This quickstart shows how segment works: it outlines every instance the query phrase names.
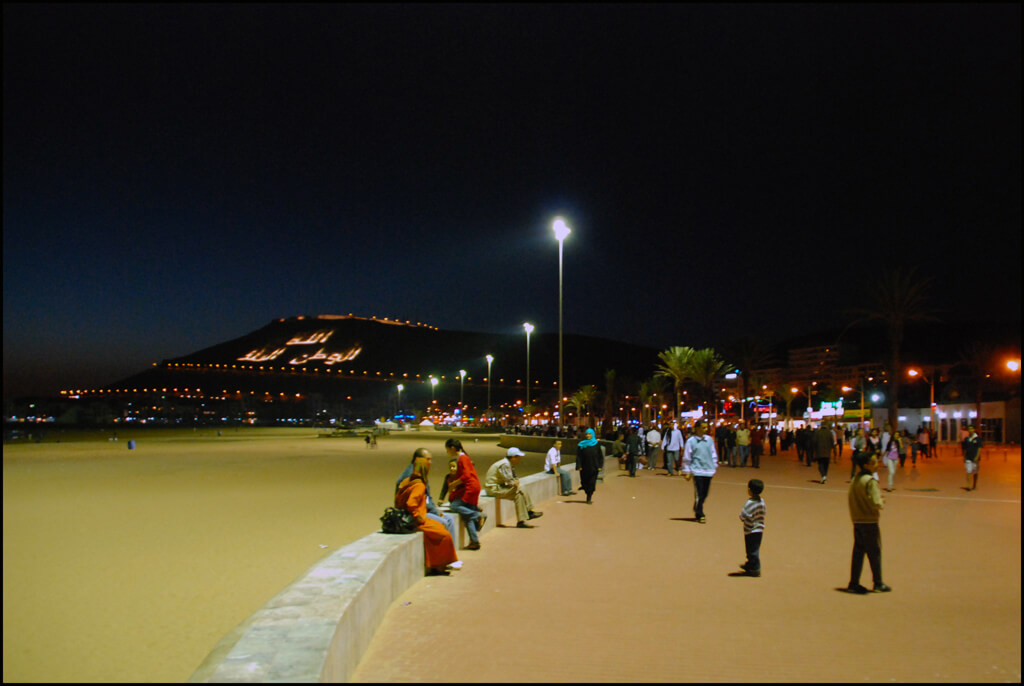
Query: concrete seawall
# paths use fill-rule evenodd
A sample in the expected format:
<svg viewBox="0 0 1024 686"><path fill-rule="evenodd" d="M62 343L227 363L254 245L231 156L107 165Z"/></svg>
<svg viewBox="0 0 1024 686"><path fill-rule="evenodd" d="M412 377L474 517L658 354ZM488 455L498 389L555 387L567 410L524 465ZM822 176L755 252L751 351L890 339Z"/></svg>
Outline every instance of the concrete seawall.
<svg viewBox="0 0 1024 686"><path fill-rule="evenodd" d="M393 535L374 532L321 559L253 615L223 638L189 679L189 683L256 682L281 681L294 682L348 682L393 601L424 576L423 534ZM515 523L514 502L481 495L479 505L489 519L480 534L485 534L500 522L504 527ZM559 478L554 475L539 473L521 478L521 486L537 504L559 495ZM501 447L516 446L531 452L548 449L553 439L540 437L504 436ZM459 532L456 545L460 550L468 541L464 527L455 516ZM572 463L563 465L572 477L574 489L579 487L579 474ZM606 458L606 472L618 468L615 458ZM574 452L576 441L570 441Z"/></svg>

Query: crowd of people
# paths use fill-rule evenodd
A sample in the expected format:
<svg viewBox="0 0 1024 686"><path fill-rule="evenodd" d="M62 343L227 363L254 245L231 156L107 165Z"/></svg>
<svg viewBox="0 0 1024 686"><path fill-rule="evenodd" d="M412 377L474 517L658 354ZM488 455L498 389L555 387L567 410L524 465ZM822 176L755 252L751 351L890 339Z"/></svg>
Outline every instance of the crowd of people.
<svg viewBox="0 0 1024 686"><path fill-rule="evenodd" d="M702 524L708 520L703 509L719 464L732 468L759 467L766 442L771 456L795 446L798 460L807 466L817 463L821 484L827 483L829 465L839 463L845 441L852 449L848 501L854 536L850 581L844 591L860 594L871 592L859 582L865 556L872 571L874 592L892 591L882 580L880 514L884 506L877 466L884 465L887 476L886 492L893 492L895 474L909 459L915 468L919 452L925 459L933 456L934 441L928 429L922 426L913 436L903 429L879 428L852 430L827 421L793 430L764 427L756 423L750 428L742 419L734 425L720 424L711 437L703 420L684 427L676 423L625 428L614 436L609 454L619 459L620 467L635 479L638 470L665 469L667 477L678 473L694 483L693 519ZM452 515L442 512L431 498L428 478L432 457L429 451L419 447L396 485L395 506L411 513L424 537L427 575L447 575L461 566L455 547L455 523ZM486 519L478 503L482 487L474 464L457 438L449 438L444 445L450 461L440 498L449 497L449 510L463 520L470 538L467 550L480 550L479 532ZM534 509L529 493L522 489L515 468L525 453L514 446L488 468L483 485L490 497L514 501L518 528L533 528L529 521L543 516ZM748 483L748 499L740 512L747 558L731 576L761 576L759 551L765 524L764 481L752 478ZM592 504L606 454L593 429L586 428L576 447L576 465L587 504ZM968 491L976 489L982 443L973 426L966 426L961 443ZM544 472L558 477L561 495L572 495L570 474L561 466L562 439L554 441L545 458Z"/></svg>

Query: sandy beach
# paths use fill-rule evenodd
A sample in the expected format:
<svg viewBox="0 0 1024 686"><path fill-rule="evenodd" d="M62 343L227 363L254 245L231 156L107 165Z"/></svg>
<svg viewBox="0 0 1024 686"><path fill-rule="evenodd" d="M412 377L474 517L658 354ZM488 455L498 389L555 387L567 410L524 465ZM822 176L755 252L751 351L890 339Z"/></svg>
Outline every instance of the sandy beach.
<svg viewBox="0 0 1024 686"><path fill-rule="evenodd" d="M355 438L320 438L316 429L229 429L190 429L119 432L119 441L107 441L110 432L51 434L42 442L3 445L3 681L56 682L178 682L187 680L220 639L323 556L379 528L379 515L391 502L395 481L417 446L430 447L436 458L431 481L434 492L439 493L446 463L443 442L451 434L439 431L398 433L380 438L374 450ZM503 455L496 435L462 437L480 471ZM529 455L518 470L524 475L540 470L544 456Z"/></svg>

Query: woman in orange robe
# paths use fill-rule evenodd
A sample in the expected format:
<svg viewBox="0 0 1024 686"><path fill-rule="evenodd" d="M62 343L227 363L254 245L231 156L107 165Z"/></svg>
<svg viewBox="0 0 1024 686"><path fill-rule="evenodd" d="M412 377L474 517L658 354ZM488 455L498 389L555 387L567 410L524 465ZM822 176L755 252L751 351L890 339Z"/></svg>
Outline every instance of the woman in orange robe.
<svg viewBox="0 0 1024 686"><path fill-rule="evenodd" d="M415 458L412 474L400 483L395 498L395 507L406 510L412 514L417 522L417 529L424 533L424 546L426 565L428 569L427 575L448 575L447 566L458 560L453 540L451 536L442 524L428 518L426 508L426 482L429 472L431 458L428 452L424 451L425 455Z"/></svg>

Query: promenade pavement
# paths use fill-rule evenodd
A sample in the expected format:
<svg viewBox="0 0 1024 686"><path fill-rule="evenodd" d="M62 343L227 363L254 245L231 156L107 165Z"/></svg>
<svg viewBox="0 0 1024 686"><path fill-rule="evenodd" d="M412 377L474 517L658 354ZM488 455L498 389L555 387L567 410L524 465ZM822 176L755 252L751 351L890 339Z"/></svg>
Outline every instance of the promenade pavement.
<svg viewBox="0 0 1024 686"><path fill-rule="evenodd" d="M465 566L448 577L425 577L394 602L352 680L365 682L1021 682L1021 567L1020 450L998 446L984 452L978 490L965 492L963 465L955 447L901 470L881 518L884 580L894 592L859 596L836 591L848 583L853 533L847 507L849 452L831 470L827 485L816 483L817 469L799 464L793 451L762 459L761 469L719 467L705 506L707 524L692 520L693 482L644 470L633 480L622 471L609 470L589 507L582 493L536 504L545 514L531 531L504 526L484 534L480 551L459 551ZM747 480L762 478L767 509L760 578L728 577L745 558L739 512L745 501ZM862 583L871 586L871 571L865 561Z"/></svg>

